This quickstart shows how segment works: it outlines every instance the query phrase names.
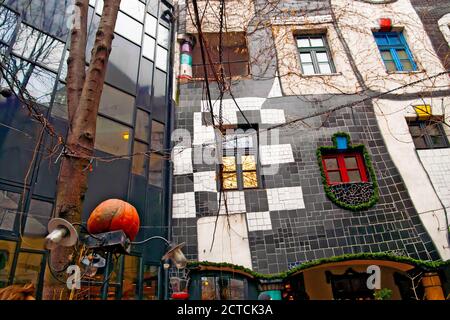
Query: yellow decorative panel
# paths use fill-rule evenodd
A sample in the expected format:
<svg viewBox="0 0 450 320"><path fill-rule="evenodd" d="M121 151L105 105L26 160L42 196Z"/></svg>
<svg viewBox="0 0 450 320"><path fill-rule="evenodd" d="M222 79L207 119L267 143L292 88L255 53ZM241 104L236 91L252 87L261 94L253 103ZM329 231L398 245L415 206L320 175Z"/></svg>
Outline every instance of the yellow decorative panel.
<svg viewBox="0 0 450 320"><path fill-rule="evenodd" d="M421 120L429 120L432 114L431 107L430 105L420 105L418 106L414 106L414 108L418 116L418 119Z"/></svg>
<svg viewBox="0 0 450 320"><path fill-rule="evenodd" d="M242 167L244 171L249 170L256 170L256 163L255 156L251 155L247 155L249 156L242 156Z"/></svg>

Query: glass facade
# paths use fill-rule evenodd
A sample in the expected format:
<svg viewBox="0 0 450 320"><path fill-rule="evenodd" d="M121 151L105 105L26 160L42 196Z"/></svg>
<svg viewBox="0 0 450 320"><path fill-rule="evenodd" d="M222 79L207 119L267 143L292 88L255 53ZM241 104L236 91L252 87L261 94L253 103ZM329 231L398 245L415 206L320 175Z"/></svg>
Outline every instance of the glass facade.
<svg viewBox="0 0 450 320"><path fill-rule="evenodd" d="M96 161L88 178L88 187L83 210L83 221L87 220L90 213L100 202L109 198L119 198L129 202L136 207L140 215L142 227L137 240L154 235L167 236L167 212L168 176L165 172L168 166L164 151L169 143L171 105L168 84L170 78L172 25L163 11L172 9L171 3L158 0L128 0L121 3L104 86L100 102L95 143L95 156L105 157L129 155L120 160L110 162ZM30 164L40 131L40 124L29 117L28 109L13 96L0 99L0 288L14 283L33 282L41 295L47 253L43 246L43 238L46 234L47 224L52 215L60 161L55 162L57 155L49 157L48 150L56 145L54 139L45 135L35 161ZM6 66L5 78L1 77L1 87L11 86L16 93L25 92L25 98L31 96L37 103L34 107L47 118L60 136L65 137L68 128L66 91L67 61L70 50L68 19L71 13L72 0L6 0L0 7L0 48L1 60ZM160 258L165 248L164 243L150 242L151 250L145 250L145 246L136 249L132 256L118 262L117 279L110 283L108 298L139 299L155 299L163 297L159 277ZM103 0L89 0L87 60L88 65L103 6ZM98 285L98 298L102 294Z"/></svg>

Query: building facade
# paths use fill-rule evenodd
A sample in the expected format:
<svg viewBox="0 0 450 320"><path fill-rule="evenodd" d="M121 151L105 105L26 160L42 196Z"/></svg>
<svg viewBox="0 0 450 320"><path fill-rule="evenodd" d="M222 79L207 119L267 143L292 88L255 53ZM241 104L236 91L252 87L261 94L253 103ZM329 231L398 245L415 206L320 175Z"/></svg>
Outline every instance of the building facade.
<svg viewBox="0 0 450 320"><path fill-rule="evenodd" d="M155 235L169 237L170 164L167 160L166 150L169 146L169 134L172 130L171 66L173 27L171 2L155 0L151 1L122 1L116 25L115 33L99 110L95 143L95 157L90 168L88 187L83 210L83 223L87 220L90 212L101 202L112 197L130 202L139 211L141 226L139 240ZM70 291L50 292L45 290L45 282L53 277L47 261L49 252L43 249L43 240L47 233L47 223L52 216L61 149L56 147L57 138L46 134L39 140L41 125L30 117L27 108L12 95L0 98L0 214L0 287L31 282L35 284L37 298L52 299L67 299ZM65 137L67 129L66 82L70 19L74 8L73 1L7 0L0 6L0 46L3 66L2 89L15 82L15 90L26 90L38 103L37 110L54 128L58 136ZM100 267L87 279L83 279L77 299L154 299L163 298L167 289L165 273L161 267L161 257L165 251L166 243L154 241L132 249L132 254L108 261L113 271L110 276L105 277L105 267ZM89 1L87 60L88 64L104 1ZM119 156L151 151L151 157L137 156L111 161L103 161Z"/></svg>
<svg viewBox="0 0 450 320"><path fill-rule="evenodd" d="M211 100L207 92L201 49L192 3L179 2L179 50L174 61L180 61L179 102L176 109L173 157L173 235L175 242L186 242L187 257L195 262L192 270L190 292L193 299L255 298L263 291L273 294L272 298L295 299L357 299L373 298L373 291L349 286L345 281L368 279L364 271L375 262L366 257L380 253L427 261L448 260L450 256L446 196L448 192L448 143L445 107L448 103L449 79L423 24L410 1L366 1L333 0L329 1L282 1L271 5L261 1L225 1L226 24L222 30L222 51L218 50L220 1L198 2L202 25ZM380 267L383 275L382 286L392 290L394 299L410 299L412 295L406 283L416 268L382 263ZM229 88L223 92L216 86L218 72L213 72L209 65L219 65L221 55L226 75L231 78ZM267 282L261 274L269 275L279 281ZM446 282L445 271L437 277ZM324 261L322 267L310 261Z"/></svg>

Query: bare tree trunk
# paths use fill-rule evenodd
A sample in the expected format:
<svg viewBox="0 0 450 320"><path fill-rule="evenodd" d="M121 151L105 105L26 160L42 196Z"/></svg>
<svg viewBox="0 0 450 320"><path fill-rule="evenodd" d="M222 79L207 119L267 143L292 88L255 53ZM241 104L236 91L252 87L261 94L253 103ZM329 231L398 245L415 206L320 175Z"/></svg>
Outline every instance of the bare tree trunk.
<svg viewBox="0 0 450 320"><path fill-rule="evenodd" d="M63 218L73 223L81 221L82 205L87 190L88 168L90 160L93 154L96 130L96 120L112 43L116 21L121 0L105 0L102 15L96 36L89 68L85 74L86 25L84 20L79 29L72 30L71 49L68 64L68 88L67 95L70 124L66 144L68 154L63 156L57 184L57 193L55 211L55 216ZM57 270L62 269L69 262L71 250L66 250L59 248L52 253L52 267ZM88 0L80 0L75 3L80 9L80 13L86 20Z"/></svg>

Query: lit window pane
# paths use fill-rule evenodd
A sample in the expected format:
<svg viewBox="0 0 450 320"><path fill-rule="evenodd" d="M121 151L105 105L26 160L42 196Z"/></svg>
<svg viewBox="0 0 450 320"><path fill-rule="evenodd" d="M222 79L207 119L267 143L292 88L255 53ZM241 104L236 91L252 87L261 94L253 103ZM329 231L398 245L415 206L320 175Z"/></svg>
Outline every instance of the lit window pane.
<svg viewBox="0 0 450 320"><path fill-rule="evenodd" d="M213 277L201 277L201 300L217 300L216 293L215 278Z"/></svg>
<svg viewBox="0 0 450 320"><path fill-rule="evenodd" d="M148 35L144 35L144 39L142 51L143 56L153 61L154 61L155 49L155 40L149 36Z"/></svg>
<svg viewBox="0 0 450 320"><path fill-rule="evenodd" d="M319 67L321 75L322 74L328 74L332 73L331 67L330 67L329 63L319 63Z"/></svg>
<svg viewBox="0 0 450 320"><path fill-rule="evenodd" d="M139 286L138 281L140 259L135 256L125 255L124 264L122 288L122 300L134 300L138 298L138 288Z"/></svg>
<svg viewBox="0 0 450 320"><path fill-rule="evenodd" d="M299 48L303 48L310 47L309 39L305 38L301 38L297 39L297 45Z"/></svg>
<svg viewBox="0 0 450 320"><path fill-rule="evenodd" d="M30 205L26 221L24 235L24 240L22 243L22 247L25 247L33 249L44 249L44 237L48 234L47 227L49 221L51 217L53 207L52 203L32 199Z"/></svg>
<svg viewBox="0 0 450 320"><path fill-rule="evenodd" d="M146 144L135 141L134 144L133 158L132 165L132 173L138 175L145 176L146 172L146 160L147 158L143 153L147 152L147 146ZM140 155L135 155L138 154Z"/></svg>
<svg viewBox="0 0 450 320"><path fill-rule="evenodd" d="M157 46L156 59L156 67L164 71L166 71L167 65L167 57L168 51L165 49L159 46Z"/></svg>
<svg viewBox="0 0 450 320"><path fill-rule="evenodd" d="M120 12L119 11L117 18L116 24L115 31L116 32L121 35L135 43L139 45L141 44L141 38L143 26L139 23L133 19Z"/></svg>
<svg viewBox="0 0 450 320"><path fill-rule="evenodd" d="M224 157L222 158L223 170L225 172L231 172L236 171L236 166L235 157Z"/></svg>
<svg viewBox="0 0 450 320"><path fill-rule="evenodd" d="M147 14L145 24L145 32L150 35L154 37L156 37L157 21L157 19L151 15L149 14Z"/></svg>
<svg viewBox="0 0 450 320"><path fill-rule="evenodd" d="M304 63L311 63L312 61L311 54L309 53L302 53L300 54L301 62Z"/></svg>
<svg viewBox="0 0 450 320"><path fill-rule="evenodd" d="M312 38L310 39L311 45L311 47L320 47L324 46L323 39L321 38Z"/></svg>
<svg viewBox="0 0 450 320"><path fill-rule="evenodd" d="M359 171L360 170L350 170L352 171L348 171L347 174L349 178L349 182L361 182L361 177Z"/></svg>
<svg viewBox="0 0 450 320"><path fill-rule="evenodd" d="M169 44L169 38L170 36L169 29L161 25L159 25L158 32L158 44L159 44L167 48L168 48Z"/></svg>
<svg viewBox="0 0 450 320"><path fill-rule="evenodd" d="M241 157L242 161L242 169L245 170L256 170L256 161L255 156L251 155L247 155L249 156L243 156Z"/></svg>
<svg viewBox="0 0 450 320"><path fill-rule="evenodd" d="M9 43L11 40L14 33L17 21L17 17L15 13L13 11L9 10L5 7L1 6L3 7L0 7L0 40L4 42Z"/></svg>
<svg viewBox="0 0 450 320"><path fill-rule="evenodd" d="M254 188L258 187L257 174L255 171L250 171L252 172L243 172L243 178L244 188Z"/></svg>
<svg viewBox="0 0 450 320"><path fill-rule="evenodd" d="M312 64L302 64L303 74L308 75L310 75L315 74L314 67Z"/></svg>
<svg viewBox="0 0 450 320"><path fill-rule="evenodd" d="M102 94L99 107L99 112L129 124L133 123L132 122L134 107L134 97L105 84L103 88Z"/></svg>
<svg viewBox="0 0 450 320"><path fill-rule="evenodd" d="M121 1L120 8L120 10L128 14L134 18L142 22L143 22L144 18L145 10L145 5L141 2L137 0L123 0L125 1Z"/></svg>
<svg viewBox="0 0 450 320"><path fill-rule="evenodd" d="M316 55L318 62L328 62L328 57L326 52L317 52Z"/></svg>
<svg viewBox="0 0 450 320"><path fill-rule="evenodd" d="M149 184L161 187L162 185L162 178L163 162L163 158L160 156L156 154L151 154L150 158L149 175Z"/></svg>
<svg viewBox="0 0 450 320"><path fill-rule="evenodd" d="M345 165L347 169L354 169L358 167L357 165L357 161L355 157L345 157Z"/></svg>
<svg viewBox="0 0 450 320"><path fill-rule="evenodd" d="M389 72L397 71L397 68L394 62L392 61L385 61L385 63L386 67Z"/></svg>
<svg viewBox="0 0 450 320"><path fill-rule="evenodd" d="M335 183L340 182L342 181L341 177L340 172L336 171L337 172L328 172L328 176L330 184L331 183Z"/></svg>
<svg viewBox="0 0 450 320"><path fill-rule="evenodd" d="M130 139L132 135L131 129L125 126L105 118L98 116L97 119L97 125L95 143L95 148L101 151L114 155L124 155L129 154L130 148Z"/></svg>
<svg viewBox="0 0 450 320"><path fill-rule="evenodd" d="M237 189L237 177L236 173L223 173L223 188L226 189Z"/></svg>
<svg viewBox="0 0 450 320"><path fill-rule="evenodd" d="M135 132L135 137L144 141L148 142L149 138L149 134L150 130L149 125L149 117L148 113L139 109L137 111L136 121Z"/></svg>
<svg viewBox="0 0 450 320"><path fill-rule="evenodd" d="M23 57L42 64L53 70L57 71L59 67L64 49L64 43L54 38L26 25L22 23L13 48L13 52Z"/></svg>
<svg viewBox="0 0 450 320"><path fill-rule="evenodd" d="M20 194L7 191L3 190L0 190L0 230L4 230L13 231L14 229L15 218L16 218L19 205L20 198Z"/></svg>
<svg viewBox="0 0 450 320"><path fill-rule="evenodd" d="M153 120L152 122L151 139L151 148L154 150L159 151L164 149L164 133L165 127L163 124Z"/></svg>
<svg viewBox="0 0 450 320"><path fill-rule="evenodd" d="M229 299L232 300L243 300L245 299L244 294L244 282L241 280L234 279L230 278L228 288L229 286Z"/></svg>
<svg viewBox="0 0 450 320"><path fill-rule="evenodd" d="M337 159L333 158L329 159L325 159L325 163L327 171L328 170L337 170L338 168L338 164Z"/></svg>

